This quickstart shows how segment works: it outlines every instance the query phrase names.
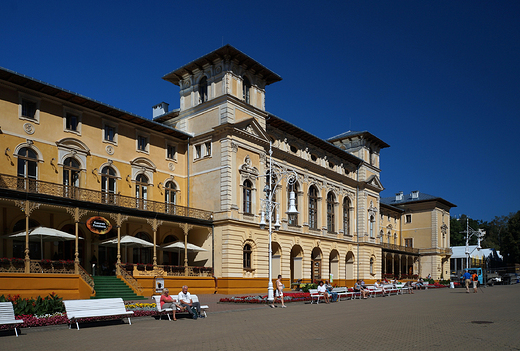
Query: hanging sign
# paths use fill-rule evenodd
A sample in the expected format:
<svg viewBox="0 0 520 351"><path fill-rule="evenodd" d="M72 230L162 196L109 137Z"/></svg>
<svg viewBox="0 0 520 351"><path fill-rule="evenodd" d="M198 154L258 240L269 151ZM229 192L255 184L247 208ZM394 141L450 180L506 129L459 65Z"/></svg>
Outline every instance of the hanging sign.
<svg viewBox="0 0 520 351"><path fill-rule="evenodd" d="M93 233L95 234L102 235L108 233L112 228L110 221L103 217L98 216L94 216L94 217L89 218L86 223L87 228Z"/></svg>

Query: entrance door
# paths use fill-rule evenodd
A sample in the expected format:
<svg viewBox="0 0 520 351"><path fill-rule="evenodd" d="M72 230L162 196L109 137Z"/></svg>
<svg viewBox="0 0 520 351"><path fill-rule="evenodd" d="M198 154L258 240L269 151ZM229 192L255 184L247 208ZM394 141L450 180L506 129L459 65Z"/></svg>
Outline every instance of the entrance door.
<svg viewBox="0 0 520 351"><path fill-rule="evenodd" d="M313 281L320 281L321 279L321 260L313 260L312 263L312 277Z"/></svg>

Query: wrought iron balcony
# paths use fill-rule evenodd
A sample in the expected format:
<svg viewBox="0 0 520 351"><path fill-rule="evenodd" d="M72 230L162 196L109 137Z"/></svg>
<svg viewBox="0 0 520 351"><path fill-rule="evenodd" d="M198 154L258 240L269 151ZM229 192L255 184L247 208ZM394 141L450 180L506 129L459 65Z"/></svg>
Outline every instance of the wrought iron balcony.
<svg viewBox="0 0 520 351"><path fill-rule="evenodd" d="M189 217L209 221L212 219L212 212L205 210L181 206L169 203L154 201L146 199L140 199L133 197L118 194L87 189L71 186L31 179L2 174L0 174L0 189L4 189L19 192L31 194L44 195L73 200L91 203L102 204L146 211L155 212L185 217Z"/></svg>
<svg viewBox="0 0 520 351"><path fill-rule="evenodd" d="M419 249L415 248L398 245L386 243L382 243L382 247L385 249L387 249L404 252L412 253L417 254L419 253Z"/></svg>

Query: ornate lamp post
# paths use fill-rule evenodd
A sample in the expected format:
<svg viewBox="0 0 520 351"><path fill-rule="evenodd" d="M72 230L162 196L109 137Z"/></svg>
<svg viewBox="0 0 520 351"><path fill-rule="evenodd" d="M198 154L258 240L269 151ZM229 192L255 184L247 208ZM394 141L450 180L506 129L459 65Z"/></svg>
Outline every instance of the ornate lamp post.
<svg viewBox="0 0 520 351"><path fill-rule="evenodd" d="M266 199L261 199L262 203L261 219L259 225L262 230L266 228L266 215L268 219L268 232L269 236L268 257L268 302L272 304L274 300L272 278L272 243L273 215L277 207L279 207L279 203L273 201L273 195L275 194L277 186L284 178L287 179L287 184L290 186L295 184L297 179L296 171L284 169L281 165L272 162L272 145L270 141L269 150L269 168L264 176L266 179L266 184L264 191L266 195ZM290 216L298 214L295 203L295 194L292 189L289 196L289 207L286 213ZM274 223L274 229L279 230L281 226L279 216L277 213L276 219L276 223Z"/></svg>
<svg viewBox="0 0 520 351"><path fill-rule="evenodd" d="M466 258L466 269L470 268L469 267L469 262L470 254L476 249L473 249L470 253L469 248L469 239L475 234L478 240L478 244L476 248L478 250L482 249L481 248L480 242L485 235L486 234L484 230L483 229L475 230L469 226L469 219L467 218L466 239L466 246L465 250Z"/></svg>

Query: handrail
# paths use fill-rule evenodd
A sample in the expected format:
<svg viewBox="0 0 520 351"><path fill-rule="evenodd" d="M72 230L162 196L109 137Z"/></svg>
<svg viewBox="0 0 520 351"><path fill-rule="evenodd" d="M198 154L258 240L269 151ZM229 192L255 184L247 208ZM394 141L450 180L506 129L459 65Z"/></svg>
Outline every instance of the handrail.
<svg viewBox="0 0 520 351"><path fill-rule="evenodd" d="M95 284L93 279L91 275L80 265L78 265L79 270L79 274L82 279L91 287L94 292L95 289Z"/></svg>
<svg viewBox="0 0 520 351"><path fill-rule="evenodd" d="M211 220L212 216L212 212L210 211L161 202L127 196L65 185L37 180L14 176L4 174L0 174L0 189L8 189L28 193L41 194L83 201L95 203L105 204L141 210L194 218L205 220Z"/></svg>
<svg viewBox="0 0 520 351"><path fill-rule="evenodd" d="M143 295L143 289L138 282L138 281L131 276L121 264L117 263L120 269L119 270L122 278L130 287L137 294L141 296Z"/></svg>

